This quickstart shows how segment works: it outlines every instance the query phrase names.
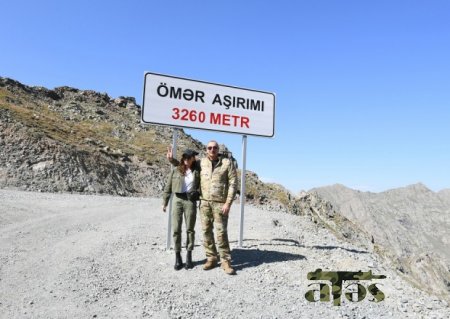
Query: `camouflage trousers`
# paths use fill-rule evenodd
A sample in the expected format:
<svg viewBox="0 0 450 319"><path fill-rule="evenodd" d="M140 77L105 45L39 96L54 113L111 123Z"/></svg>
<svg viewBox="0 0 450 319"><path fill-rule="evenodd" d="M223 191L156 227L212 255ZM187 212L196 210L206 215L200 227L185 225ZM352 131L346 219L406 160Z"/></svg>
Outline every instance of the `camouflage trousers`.
<svg viewBox="0 0 450 319"><path fill-rule="evenodd" d="M186 228L186 248L188 251L192 251L194 247L195 234L196 210L196 202L186 199L173 196L172 216L173 236L175 252L180 252L181 250L182 227L183 215L185 220Z"/></svg>
<svg viewBox="0 0 450 319"><path fill-rule="evenodd" d="M228 238L227 226L228 222L228 216L224 216L221 210L224 204L224 203L202 200L200 208L200 213L202 225L203 237L203 243L207 259L217 258L217 250L218 247L220 258L223 260L231 260L231 256ZM215 243L213 228L215 228L217 241L217 248Z"/></svg>

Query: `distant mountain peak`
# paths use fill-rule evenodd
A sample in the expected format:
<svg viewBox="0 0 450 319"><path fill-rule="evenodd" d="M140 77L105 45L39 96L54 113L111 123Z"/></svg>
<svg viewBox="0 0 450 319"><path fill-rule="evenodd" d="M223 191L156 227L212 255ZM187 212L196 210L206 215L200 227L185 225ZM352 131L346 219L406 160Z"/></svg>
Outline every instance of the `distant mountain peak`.
<svg viewBox="0 0 450 319"><path fill-rule="evenodd" d="M317 187L310 189L309 192L329 190L336 191L358 192L359 193L377 193L379 192L363 191L338 183L333 184L325 186ZM435 193L420 181L416 183L412 184L406 186L393 188L382 191L379 193L392 192L408 190L416 192L430 192ZM443 193L450 192L450 189L444 189L440 191Z"/></svg>
<svg viewBox="0 0 450 319"><path fill-rule="evenodd" d="M357 192L359 191L348 187L344 185L339 183L335 183L335 184L320 187L316 187L309 190L308 192L319 192L327 190L329 191L336 192Z"/></svg>
<svg viewBox="0 0 450 319"><path fill-rule="evenodd" d="M420 182L413 184L404 187L404 189L414 190L412 191L419 192L434 192L427 187L427 186Z"/></svg>

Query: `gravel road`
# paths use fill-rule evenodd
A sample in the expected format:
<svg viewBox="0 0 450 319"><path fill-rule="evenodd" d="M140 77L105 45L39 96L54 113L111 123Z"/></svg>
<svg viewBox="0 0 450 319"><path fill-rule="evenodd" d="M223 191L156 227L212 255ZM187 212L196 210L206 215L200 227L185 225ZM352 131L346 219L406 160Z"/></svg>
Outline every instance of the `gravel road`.
<svg viewBox="0 0 450 319"><path fill-rule="evenodd" d="M447 303L413 288L368 250L339 241L326 229L319 227L304 217L246 207L245 218L244 247L237 248L239 208L236 204L232 208L229 226L233 263L238 273L234 276L228 276L219 268L204 272L201 266L204 260L199 221L196 226L197 235L194 253L195 268L190 270L173 271L174 253L165 249L167 218L160 208L161 200L153 198L131 198L26 192L11 190L0 190L0 318L286 318L450 318L450 310ZM371 302L369 296L360 302L351 302L342 297L342 306L333 306L332 302L308 302L304 296L311 283L306 274L318 268L333 271L366 271L386 275L387 279L375 280L387 298L381 302Z"/></svg>

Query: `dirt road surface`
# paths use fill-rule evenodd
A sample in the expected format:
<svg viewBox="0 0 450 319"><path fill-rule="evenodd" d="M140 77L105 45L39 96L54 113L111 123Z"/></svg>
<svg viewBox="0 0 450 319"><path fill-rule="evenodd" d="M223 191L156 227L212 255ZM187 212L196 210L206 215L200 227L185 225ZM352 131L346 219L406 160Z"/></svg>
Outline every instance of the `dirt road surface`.
<svg viewBox="0 0 450 319"><path fill-rule="evenodd" d="M238 273L234 276L228 276L219 268L208 271L201 270L204 259L199 221L196 226L196 245L193 256L195 263L194 270L173 270L174 252L165 250L167 218L160 208L162 200L153 198L131 198L24 192L13 190L0 190L0 318L250 318L448 318L450 313L447 303L413 288L385 265L370 251L339 241L328 231L310 222L307 218L246 207L245 215L244 248L237 247L239 215L239 204L233 204L229 225L229 235L232 247L233 264ZM342 297L342 306L333 306L332 302L308 302L304 296L311 283L305 276L318 268L344 271L371 270L375 274L384 274L389 278L377 281L386 298L381 302L371 302L368 295L362 302L351 302Z"/></svg>

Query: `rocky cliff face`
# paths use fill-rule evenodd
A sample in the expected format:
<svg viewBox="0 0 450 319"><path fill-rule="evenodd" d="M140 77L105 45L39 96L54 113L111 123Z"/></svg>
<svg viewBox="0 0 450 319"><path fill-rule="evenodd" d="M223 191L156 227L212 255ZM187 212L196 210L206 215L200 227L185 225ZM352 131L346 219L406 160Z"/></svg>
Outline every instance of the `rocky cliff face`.
<svg viewBox="0 0 450 319"><path fill-rule="evenodd" d="M62 192L101 193L125 196L132 195L141 196L158 195L162 189L169 166L165 158L166 147L171 143L172 129L167 127L147 126L140 125L140 108L136 103L134 98L122 97L114 99L105 94L66 87L62 87L51 90L39 87L29 87L10 79L0 78L0 187L14 187L22 189L52 192ZM189 147L200 149L201 143L182 133L178 143L180 150Z"/></svg>
<svg viewBox="0 0 450 319"><path fill-rule="evenodd" d="M403 273L419 287L445 297L448 299L450 294L450 250L448 249L450 241L450 194L447 189L436 194L421 183L409 186L380 193L362 192L350 189L341 185L336 185L314 189L319 196L330 201L339 212L347 218L355 223L373 239L375 249L382 255L389 259L398 270Z"/></svg>

